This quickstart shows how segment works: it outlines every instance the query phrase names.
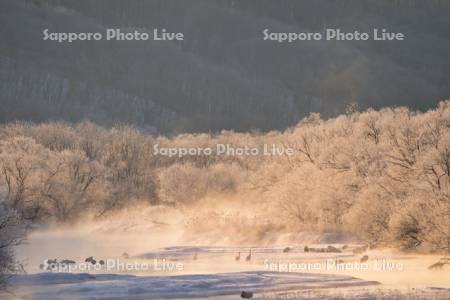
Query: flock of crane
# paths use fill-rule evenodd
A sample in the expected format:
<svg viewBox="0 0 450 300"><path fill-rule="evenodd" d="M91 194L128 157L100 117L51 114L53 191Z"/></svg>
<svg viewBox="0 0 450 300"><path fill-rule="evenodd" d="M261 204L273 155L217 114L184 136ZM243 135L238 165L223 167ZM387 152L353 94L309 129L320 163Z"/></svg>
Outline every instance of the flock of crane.
<svg viewBox="0 0 450 300"><path fill-rule="evenodd" d="M316 248L306 246L302 249L304 253L338 253L350 250L348 245L345 245L339 248L332 246ZM76 262L68 259L64 259L59 261L56 259L46 259L45 264L41 264L40 267L43 270L51 270L52 266L68 265L75 264ZM365 245L351 249L351 252L355 255L362 255L359 260L362 264L369 260L369 256L365 253L369 247ZM450 264L450 257L444 257L437 262L429 266L428 269L433 270L442 270L445 265ZM252 262L252 248L250 248L247 255L245 257L241 256L242 252L240 250L234 258L235 261L238 262L245 259L246 262ZM104 265L105 261L100 259L98 260L91 256L85 259L84 261L93 265ZM254 293L251 291L242 291L240 295L241 298L248 299L253 298ZM290 247L286 247L281 251L284 253L288 253L294 250ZM122 258L127 259L132 257L126 252L122 254ZM192 258L195 262L199 257L198 252L195 252ZM339 262L343 262L341 259Z"/></svg>
<svg viewBox="0 0 450 300"><path fill-rule="evenodd" d="M303 252L308 253L308 252L323 253L339 253L350 248L347 244L339 248L333 246L329 246L325 248L314 248L306 246L303 248ZM56 259L47 259L44 264L42 264L39 266L41 270L51 270L52 267L57 266L65 265L66 266L76 264L76 262L72 260L68 259L64 259L59 261ZM368 245L357 247L352 249L352 253L355 255L363 254L359 260L362 264L369 260L369 256L365 253L368 249ZM429 266L428 269L433 270L438 270L442 269L446 265L450 265L450 257L444 257L437 262ZM105 261L101 259L97 260L92 256L85 258L84 262L94 265L98 264L101 266L105 265ZM248 253L245 257L245 262L251 262L252 258L252 248L250 248ZM242 258L240 250L234 258L236 262L243 260L244 261L243 256ZM286 246L282 251L284 253L292 252L292 248ZM122 258L127 259L131 258L129 254L125 252L122 254ZM195 262L198 258L198 253L195 252L192 258ZM343 262L340 259L339 262Z"/></svg>

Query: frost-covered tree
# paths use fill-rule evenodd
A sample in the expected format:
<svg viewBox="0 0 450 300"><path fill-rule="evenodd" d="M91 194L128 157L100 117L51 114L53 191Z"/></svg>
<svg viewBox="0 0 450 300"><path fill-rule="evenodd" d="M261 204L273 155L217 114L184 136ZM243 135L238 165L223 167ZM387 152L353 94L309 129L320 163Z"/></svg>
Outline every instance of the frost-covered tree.
<svg viewBox="0 0 450 300"><path fill-rule="evenodd" d="M428 251L448 251L450 239L450 102L446 101L428 112L415 112L403 107L351 112L332 119L323 119L317 114L313 114L286 131L240 133L225 131L215 134L182 134L172 137L150 136L134 128L123 126L104 128L86 122L74 126L60 123L48 123L37 125L16 123L0 126L0 196L24 218L36 222L75 222L87 217L107 217L109 213L138 204L170 206L184 211L213 207L224 211L208 212L208 226L201 226L200 222L190 222L190 229L196 226L202 231L214 229L235 220L233 235L237 234L240 228L255 226L257 237L252 237L251 241L268 238L263 229L285 231L346 232L372 244ZM217 144L228 144L232 147L255 147L261 149L265 144L293 148L294 156L277 156L189 155L182 157L170 157L153 153L154 144L168 148L216 148Z"/></svg>
<svg viewBox="0 0 450 300"><path fill-rule="evenodd" d="M5 201L0 199L0 290L6 287L10 276L19 272L22 271L21 265L16 261L14 253L14 247L20 245L24 240L25 230L19 214L9 207Z"/></svg>

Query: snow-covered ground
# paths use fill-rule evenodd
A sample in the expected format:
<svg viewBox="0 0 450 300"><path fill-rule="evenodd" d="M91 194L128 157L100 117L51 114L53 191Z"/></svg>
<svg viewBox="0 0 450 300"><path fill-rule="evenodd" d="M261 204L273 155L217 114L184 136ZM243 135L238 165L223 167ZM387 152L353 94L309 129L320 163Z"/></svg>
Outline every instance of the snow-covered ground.
<svg viewBox="0 0 450 300"><path fill-rule="evenodd" d="M14 289L13 293L0 295L0 299L31 299L42 300L65 299L73 300L78 299L181 299L238 299L241 291L250 291L254 293L254 299L418 299L450 299L450 289L439 288L385 287L377 283L358 279L351 276L301 273L261 272L240 272L233 273L194 275L162 276L147 276L96 274L41 273L19 276L12 279Z"/></svg>
<svg viewBox="0 0 450 300"><path fill-rule="evenodd" d="M174 299L191 298L195 299L216 296L239 296L242 291L251 291L259 295L266 293L279 291L284 293L288 291L302 289L329 288L363 286L377 284L348 276L336 275L295 273L263 272L242 272L236 273L196 275L162 276L103 275L77 274L69 274L65 273L55 274L45 273L16 277L13 281L20 295L26 299L45 299L49 300L56 299Z"/></svg>

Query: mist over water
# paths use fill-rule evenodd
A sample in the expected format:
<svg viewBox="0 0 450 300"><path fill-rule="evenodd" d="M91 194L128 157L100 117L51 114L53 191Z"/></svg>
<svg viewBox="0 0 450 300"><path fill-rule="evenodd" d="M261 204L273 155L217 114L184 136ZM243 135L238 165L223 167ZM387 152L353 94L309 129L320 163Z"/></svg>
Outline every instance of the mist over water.
<svg viewBox="0 0 450 300"><path fill-rule="evenodd" d="M84 263L85 258L93 256L97 259L117 259L125 263L146 263L153 265L156 259L170 263L179 263L184 267L180 270L163 271L157 270L121 270L117 273L141 276L196 274L210 274L230 272L257 271L268 271L268 263L285 264L311 264L342 259L349 263L358 264L360 256L347 251L341 254L329 253L303 253L303 246L320 247L331 245L341 248L344 244L345 239L351 247L360 245L357 240L350 236L344 237L338 235L286 232L274 233L259 241L246 236L246 231L240 232L241 236L232 240L227 237L229 233L211 229L204 237L198 230L194 233L186 227L190 218L186 209L183 213L173 208L153 208L133 207L97 221L81 222L72 226L49 226L30 233L27 243L19 248L17 252L18 258L24 262L26 270L31 273L41 272L38 266L46 259L69 259ZM394 249L368 250L370 266L369 270L346 270L330 269L308 270L307 273L315 273L348 275L367 280L380 282L387 288L402 288L434 286L450 288L450 270L432 271L427 267L440 259L439 255L408 254ZM385 261L402 267L382 271L374 269L375 264L380 265ZM245 262L244 258L251 248L253 257L251 262ZM199 214L209 209L204 206L203 210L194 208L189 212ZM290 253L282 253L286 247L296 249ZM128 253L131 258L123 259L122 253ZM235 260L239 252L242 257L242 261ZM228 214L235 208L232 204L228 209ZM92 273L107 273L104 269ZM221 208L225 211L226 204L222 203ZM217 210L219 204L212 206Z"/></svg>

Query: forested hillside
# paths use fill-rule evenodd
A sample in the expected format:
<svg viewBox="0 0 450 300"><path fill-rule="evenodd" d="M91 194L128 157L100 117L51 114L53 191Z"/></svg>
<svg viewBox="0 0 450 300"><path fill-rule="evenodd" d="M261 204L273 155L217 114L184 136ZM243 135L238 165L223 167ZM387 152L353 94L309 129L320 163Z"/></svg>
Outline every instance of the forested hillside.
<svg viewBox="0 0 450 300"><path fill-rule="evenodd" d="M450 62L447 57L450 50L449 1L418 1L414 0L382 1L249 1L215 0L177 1L173 0L129 1L4 0L0 5L0 122L19 120L33 121L62 120L73 122L87 119L109 127L117 123L132 124L148 131L164 133L217 131L223 129L243 131L255 129L266 130L287 128L311 112L318 112L327 117L340 115L350 103L357 103L361 109L403 105L424 111L450 96ZM185 33L185 41L161 43L150 41L143 42L89 41L64 44L42 40L42 30L46 28L55 32L76 32L99 31L110 27L148 31L159 28ZM275 32L317 31L335 27L350 31L369 31L376 27L405 33L407 40L394 42L368 41L322 41L282 44L262 40L262 29L269 28Z"/></svg>

